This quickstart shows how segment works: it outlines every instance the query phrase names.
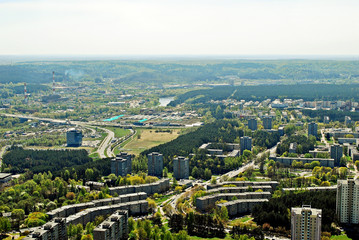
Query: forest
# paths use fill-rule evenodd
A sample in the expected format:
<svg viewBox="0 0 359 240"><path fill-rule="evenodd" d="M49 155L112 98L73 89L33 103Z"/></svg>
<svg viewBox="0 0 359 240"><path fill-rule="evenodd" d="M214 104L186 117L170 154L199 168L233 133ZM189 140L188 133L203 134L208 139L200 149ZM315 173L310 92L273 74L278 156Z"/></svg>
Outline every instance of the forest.
<svg viewBox="0 0 359 240"><path fill-rule="evenodd" d="M340 111L334 110L317 110L303 109L302 112L302 114L308 116L312 118L318 118L318 120L322 122L324 118L324 116L329 116L330 120L331 121L335 121L344 122L345 118L345 116L350 116L353 122L354 121L359 121L359 112Z"/></svg>
<svg viewBox="0 0 359 240"><path fill-rule="evenodd" d="M222 100L230 98L237 100L245 100L262 101L268 99L283 99L287 98L294 99L302 99L306 101L319 100L348 100L353 99L357 101L359 98L359 84L342 84L338 85L334 84L306 84L278 85L275 84L271 85L241 86L237 87L231 86L221 86L208 89L195 90L187 92L179 96L169 104L175 106L184 102L195 104L198 103L205 103L212 100Z"/></svg>
<svg viewBox="0 0 359 240"><path fill-rule="evenodd" d="M219 82L228 81L222 76L233 76L242 80L283 80L289 82L293 82L307 80L352 80L359 77L359 61L339 61L317 60L200 60L182 60L164 60L130 61L122 60L100 61L45 61L16 63L9 65L0 65L0 83L17 83L21 82L36 83L51 83L52 71L55 71L55 77L57 82L70 81L80 81L89 80L100 82L104 78L114 78L116 83L137 84L135 83L148 84L185 83L192 84L198 82L211 82L215 81Z"/></svg>
<svg viewBox="0 0 359 240"><path fill-rule="evenodd" d="M337 217L335 212L336 206L336 191L325 191L311 192L305 191L307 192L298 192L300 193L289 192L280 197L271 199L267 202L255 206L252 211L252 215L256 223L262 225L266 223L273 227L277 227L281 226L286 228L288 231L290 228L290 209L293 207L300 207L303 205L311 205L312 208L322 209L322 231L326 232L330 232L336 234L336 230L331 227L332 222L338 223Z"/></svg>
<svg viewBox="0 0 359 240"><path fill-rule="evenodd" d="M40 150L24 149L21 147L12 147L3 157L3 163L10 167L10 173L24 173L26 169L30 170L34 173L47 172L49 171L54 172L61 170L66 167L71 167L77 165L83 165L93 160L88 156L87 150L45 150L47 151Z"/></svg>

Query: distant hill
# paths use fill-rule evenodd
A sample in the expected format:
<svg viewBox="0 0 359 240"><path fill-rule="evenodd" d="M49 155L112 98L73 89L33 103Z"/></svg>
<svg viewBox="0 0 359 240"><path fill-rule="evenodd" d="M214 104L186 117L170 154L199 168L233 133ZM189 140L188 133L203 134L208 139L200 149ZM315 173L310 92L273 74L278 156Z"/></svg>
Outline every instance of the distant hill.
<svg viewBox="0 0 359 240"><path fill-rule="evenodd" d="M180 60L176 61L172 60L149 60L145 61L125 60L114 60L110 61L53 61L16 63L11 65L0 65L0 83L18 83L22 82L33 83L51 83L52 79L52 71L55 71L55 78L56 82L68 81L95 81L95 79L111 78L116 83L120 83L131 84L140 82L146 84L154 85L162 83L189 83L228 82L232 79L236 79L236 81L260 81L267 80L271 82L281 81L281 83L289 83L307 81L335 82L339 80L346 83L359 82L359 61L319 60Z"/></svg>

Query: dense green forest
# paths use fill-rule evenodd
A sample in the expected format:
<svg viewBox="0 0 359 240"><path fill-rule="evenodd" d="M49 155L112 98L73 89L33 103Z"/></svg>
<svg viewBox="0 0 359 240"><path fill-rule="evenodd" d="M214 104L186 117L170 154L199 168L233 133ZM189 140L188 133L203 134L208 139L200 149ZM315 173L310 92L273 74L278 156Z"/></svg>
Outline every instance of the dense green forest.
<svg viewBox="0 0 359 240"><path fill-rule="evenodd" d="M350 116L353 122L354 121L359 121L359 112L340 111L334 110L317 110L303 109L302 111L303 115L310 116L308 117L314 118L318 118L319 121L323 121L324 117L325 116L329 116L330 120L331 121L335 121L344 122L345 118L345 116Z"/></svg>
<svg viewBox="0 0 359 240"><path fill-rule="evenodd" d="M0 83L18 82L39 83L51 82L52 75L52 71L55 71L57 81L90 80L90 79L99 81L103 78L114 78L116 83L125 82L129 84L141 82L147 84L157 84L173 82L179 82L191 84L195 82L218 81L224 81L223 76L234 76L244 80L261 80L265 79L274 80L287 80L291 81L304 80L339 80L348 80L359 78L359 61L339 61L317 60L195 60L188 60L136 61L112 60L110 61L49 61L17 63L10 65L0 65Z"/></svg>
<svg viewBox="0 0 359 240"><path fill-rule="evenodd" d="M73 166L78 165L82 165L92 161L88 154L86 150L48 150L44 151L40 150L36 150L24 149L20 147L12 147L3 157L3 163L10 167L10 173L24 173L26 168L34 173L46 172L50 171L55 172L64 168Z"/></svg>
<svg viewBox="0 0 359 240"><path fill-rule="evenodd" d="M311 100L340 100L353 99L357 101L359 98L359 84L343 84L339 85L331 84L296 84L294 85L267 85L245 86L236 87L232 86L226 86L216 87L209 89L194 90L183 94L179 96L175 100L170 103L170 105L175 106L183 102L196 103L204 103L213 100L223 100L229 98L239 100L264 100L269 98L273 100L278 98L283 99L285 98Z"/></svg>
<svg viewBox="0 0 359 240"><path fill-rule="evenodd" d="M259 204L254 207L252 213L255 222L261 225L268 223L273 227L284 226L288 231L290 228L290 209L293 207L300 207L303 205L311 205L312 208L322 209L322 231L331 232L335 233L335 230L331 227L331 223L333 222L337 223L337 219L335 211L336 207L336 191L307 192L295 193L289 192L278 198L273 198L263 204Z"/></svg>

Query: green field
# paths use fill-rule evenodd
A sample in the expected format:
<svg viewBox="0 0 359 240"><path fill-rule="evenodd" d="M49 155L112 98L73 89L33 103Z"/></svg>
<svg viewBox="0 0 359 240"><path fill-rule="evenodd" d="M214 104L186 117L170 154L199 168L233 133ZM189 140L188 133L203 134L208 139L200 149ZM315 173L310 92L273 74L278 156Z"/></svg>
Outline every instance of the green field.
<svg viewBox="0 0 359 240"><path fill-rule="evenodd" d="M115 137L118 138L120 138L127 135L131 133L129 129L127 129L116 127L105 127L108 129L114 132L115 133Z"/></svg>
<svg viewBox="0 0 359 240"><path fill-rule="evenodd" d="M227 236L224 238L203 238L195 236L190 236L190 240L199 240L203 239L218 240L223 239L228 240L232 239L228 233Z"/></svg>
<svg viewBox="0 0 359 240"><path fill-rule="evenodd" d="M339 235L337 236L333 236L329 239L336 240L353 240L345 235Z"/></svg>
<svg viewBox="0 0 359 240"><path fill-rule="evenodd" d="M126 140L126 144L122 145L125 151L126 151L132 154L138 155L143 151L153 147L170 141L178 137L179 135L180 130L178 129L172 129L172 132L156 132L156 129L140 129L142 130L137 129L137 133L128 143Z"/></svg>

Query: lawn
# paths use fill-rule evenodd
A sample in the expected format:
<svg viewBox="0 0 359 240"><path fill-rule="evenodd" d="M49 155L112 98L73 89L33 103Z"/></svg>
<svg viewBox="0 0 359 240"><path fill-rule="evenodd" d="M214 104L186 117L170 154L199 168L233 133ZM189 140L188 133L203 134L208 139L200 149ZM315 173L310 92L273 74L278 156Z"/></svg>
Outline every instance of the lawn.
<svg viewBox="0 0 359 240"><path fill-rule="evenodd" d="M130 134L130 130L128 129L121 128L117 127L105 127L108 129L114 132L115 134L115 138L120 138L129 134Z"/></svg>
<svg viewBox="0 0 359 240"><path fill-rule="evenodd" d="M203 239L218 240L223 239L228 240L232 239L228 233L227 236L224 238L203 238L195 236L190 236L190 240L199 240Z"/></svg>
<svg viewBox="0 0 359 240"><path fill-rule="evenodd" d="M338 236L333 236L329 239L334 240L353 240L345 235L336 235Z"/></svg>
<svg viewBox="0 0 359 240"><path fill-rule="evenodd" d="M156 132L156 129L141 129L143 130L137 132L139 133L135 135L131 141L124 145L122 150L126 151L129 153L133 154L138 155L143 151L153 147L170 141L178 137L179 135L179 129L172 129L172 132Z"/></svg>
<svg viewBox="0 0 359 240"><path fill-rule="evenodd" d="M228 223L232 226L238 225L238 224L246 222L253 219L252 217L248 215L249 216L245 216L241 218L235 219L229 222L231 223Z"/></svg>

